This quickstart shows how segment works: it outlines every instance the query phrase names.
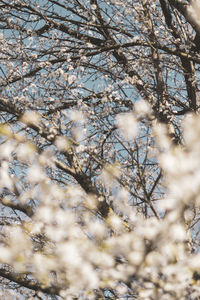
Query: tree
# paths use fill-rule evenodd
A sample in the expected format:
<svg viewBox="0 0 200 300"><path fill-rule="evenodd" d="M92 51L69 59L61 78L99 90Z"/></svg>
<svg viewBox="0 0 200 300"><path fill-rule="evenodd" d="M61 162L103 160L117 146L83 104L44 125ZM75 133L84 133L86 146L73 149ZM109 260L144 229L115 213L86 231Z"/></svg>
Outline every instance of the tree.
<svg viewBox="0 0 200 300"><path fill-rule="evenodd" d="M199 299L200 261L199 247L200 161L199 149L200 119L199 115L200 21L200 1L164 0L105 0L0 0L0 17L1 21L0 68L0 169L1 219L0 273L2 298L26 299Z"/></svg>

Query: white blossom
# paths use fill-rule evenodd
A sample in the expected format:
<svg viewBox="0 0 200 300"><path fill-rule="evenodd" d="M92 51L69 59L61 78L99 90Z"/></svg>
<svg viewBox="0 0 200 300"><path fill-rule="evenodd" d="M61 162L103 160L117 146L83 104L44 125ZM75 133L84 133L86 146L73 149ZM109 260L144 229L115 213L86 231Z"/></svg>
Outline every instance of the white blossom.
<svg viewBox="0 0 200 300"><path fill-rule="evenodd" d="M200 5L199 0L191 0L189 4L188 6L187 4L187 13L188 13L190 18L195 22L200 26Z"/></svg>
<svg viewBox="0 0 200 300"><path fill-rule="evenodd" d="M116 119L117 125L120 131L120 132L126 139L131 140L135 138L137 133L137 122L133 114L134 113L125 113L123 114L119 114Z"/></svg>
<svg viewBox="0 0 200 300"><path fill-rule="evenodd" d="M71 85L71 84L76 82L77 79L75 75L69 75L67 78L69 84Z"/></svg>
<svg viewBox="0 0 200 300"><path fill-rule="evenodd" d="M143 100L141 100L137 102L136 103L134 106L135 111L136 115L140 116L138 117L143 117L148 116L151 112L152 110L150 105L147 101Z"/></svg>
<svg viewBox="0 0 200 300"><path fill-rule="evenodd" d="M38 126L39 126L41 121L41 117L39 113L32 111L31 112L25 113L22 118L21 121L26 124L32 124Z"/></svg>
<svg viewBox="0 0 200 300"><path fill-rule="evenodd" d="M32 183L39 183L45 180L46 178L45 174L44 173L44 172L40 166L34 165L33 166L29 168L27 176L28 180Z"/></svg>
<svg viewBox="0 0 200 300"><path fill-rule="evenodd" d="M70 110L68 115L69 115L70 120L76 122L84 122L85 118L84 119L84 115L81 111L75 110Z"/></svg>

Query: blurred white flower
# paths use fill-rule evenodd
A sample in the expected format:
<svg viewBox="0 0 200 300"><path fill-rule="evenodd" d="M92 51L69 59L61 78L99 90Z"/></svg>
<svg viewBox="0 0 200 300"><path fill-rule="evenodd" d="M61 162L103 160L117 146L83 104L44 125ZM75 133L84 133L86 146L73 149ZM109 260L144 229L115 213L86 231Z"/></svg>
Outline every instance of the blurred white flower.
<svg viewBox="0 0 200 300"><path fill-rule="evenodd" d="M58 243L63 241L63 240L66 236L66 230L65 232L64 228L54 226L54 225L50 226L47 226L46 231L45 231L47 235L47 237L53 241L54 242Z"/></svg>
<svg viewBox="0 0 200 300"><path fill-rule="evenodd" d="M158 252L154 251L152 251L147 255L146 260L147 265L156 267L157 266L162 265L164 262L163 256Z"/></svg>
<svg viewBox="0 0 200 300"><path fill-rule="evenodd" d="M192 269L196 269L199 270L200 268L200 254L198 253L192 257L190 257L189 264Z"/></svg>
<svg viewBox="0 0 200 300"><path fill-rule="evenodd" d="M7 161L2 161L0 169L0 189L5 187L12 191L13 189L13 181L9 173L9 165Z"/></svg>
<svg viewBox="0 0 200 300"><path fill-rule="evenodd" d="M117 164L107 164L103 169L101 173L101 178L103 182L106 186L108 186L113 183L114 179L119 177L121 173L120 166Z"/></svg>
<svg viewBox="0 0 200 300"><path fill-rule="evenodd" d="M17 151L17 156L19 160L23 161L27 161L34 158L35 153L36 149L35 145L29 142L25 143L23 143L18 146Z"/></svg>
<svg viewBox="0 0 200 300"><path fill-rule="evenodd" d="M41 206L43 207L39 207L37 211L37 218L40 219L40 217L43 223L48 223L46 224L50 223L50 225L53 219L54 221L53 215L54 217L54 213L51 207L45 206Z"/></svg>
<svg viewBox="0 0 200 300"><path fill-rule="evenodd" d="M143 260L143 256L144 256L142 251L131 251L133 252L129 252L127 256L128 256L128 260L132 263L131 264L135 265L139 265L142 261Z"/></svg>
<svg viewBox="0 0 200 300"><path fill-rule="evenodd" d="M171 141L168 135L168 130L166 125L164 124L159 123L156 121L154 121L153 124L153 133L156 138L156 140L159 146L162 150L168 150L171 146Z"/></svg>
<svg viewBox="0 0 200 300"><path fill-rule="evenodd" d="M64 151L68 150L71 145L70 144L69 139L66 138L68 137L62 136L58 136L56 137L55 146L59 149L57 150Z"/></svg>
<svg viewBox="0 0 200 300"><path fill-rule="evenodd" d="M192 0L188 1L190 2L188 6L187 4L187 12L190 19L191 20L194 22L196 22L200 27L200 4L199 0Z"/></svg>
<svg viewBox="0 0 200 300"><path fill-rule="evenodd" d="M120 229L124 228L123 227L123 223L121 219L116 215L111 215L110 217L109 215L108 221L107 221L109 225L110 225L113 230L120 231Z"/></svg>
<svg viewBox="0 0 200 300"><path fill-rule="evenodd" d="M105 225L97 221L93 222L90 222L87 227L87 228L91 234L95 236L96 238L101 239L106 236L106 229Z"/></svg>
<svg viewBox="0 0 200 300"><path fill-rule="evenodd" d="M169 234L171 239L175 241L184 241L186 237L186 232L182 225L178 224L173 224L169 229Z"/></svg>
<svg viewBox="0 0 200 300"><path fill-rule="evenodd" d="M75 122L79 122L83 123L85 120L84 114L80 111L76 110L70 110L68 114L68 116L70 120Z"/></svg>
<svg viewBox="0 0 200 300"><path fill-rule="evenodd" d="M30 112L28 112L23 115L21 119L22 122L26 124L31 124L39 126L41 122L41 117L39 113L32 111Z"/></svg>
<svg viewBox="0 0 200 300"><path fill-rule="evenodd" d="M12 254L9 248L2 246L0 246L0 262L4 264L6 263L8 264L10 263L12 258Z"/></svg>
<svg viewBox="0 0 200 300"><path fill-rule="evenodd" d="M135 118L133 113L121 113L123 114L119 114L116 118L117 126L119 128L120 132L125 139L130 140L134 139L136 137L137 131L137 123L136 118Z"/></svg>
<svg viewBox="0 0 200 300"><path fill-rule="evenodd" d="M147 300L155 298L152 296L154 296L153 293L154 295L153 290L155 289L151 288L153 289L141 289L139 292L140 299Z"/></svg>
<svg viewBox="0 0 200 300"><path fill-rule="evenodd" d="M185 117L184 122L184 133L185 141L188 147L191 149L198 147L199 150L200 141L199 139L200 133L200 119L199 115L195 115L189 114ZM195 131L194 129L195 127Z"/></svg>
<svg viewBox="0 0 200 300"><path fill-rule="evenodd" d="M84 196L84 192L83 191L80 187L79 185L75 185L71 186L68 186L66 189L66 191L69 203L68 201L68 203L73 206L75 206L79 204L81 203L79 202L82 202Z"/></svg>
<svg viewBox="0 0 200 300"><path fill-rule="evenodd" d="M81 257L81 252L80 254L81 248L80 249L75 241L70 241L72 242L67 242L60 244L58 249L58 253L61 259L66 265L68 268L73 266L73 268L77 266L78 267L80 267L82 265L83 261Z"/></svg>
<svg viewBox="0 0 200 300"><path fill-rule="evenodd" d="M134 106L135 112L137 116L138 114L138 116L143 118L144 117L150 114L152 110L150 105L147 101L143 100L139 100L141 101L136 102Z"/></svg>
<svg viewBox="0 0 200 300"><path fill-rule="evenodd" d="M16 142L15 144L15 141L11 140L7 140L9 141L6 141L6 143L2 143L0 146L0 158L3 159L10 161L12 159L12 155L11 155L14 150Z"/></svg>
<svg viewBox="0 0 200 300"><path fill-rule="evenodd" d="M28 172L27 177L30 182L34 184L37 183L39 183L45 180L46 178L46 176L44 172L40 166L38 165L33 165L33 166L29 168Z"/></svg>

